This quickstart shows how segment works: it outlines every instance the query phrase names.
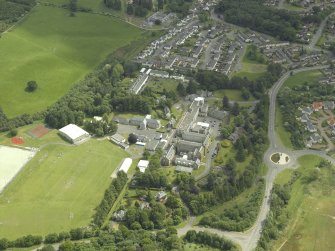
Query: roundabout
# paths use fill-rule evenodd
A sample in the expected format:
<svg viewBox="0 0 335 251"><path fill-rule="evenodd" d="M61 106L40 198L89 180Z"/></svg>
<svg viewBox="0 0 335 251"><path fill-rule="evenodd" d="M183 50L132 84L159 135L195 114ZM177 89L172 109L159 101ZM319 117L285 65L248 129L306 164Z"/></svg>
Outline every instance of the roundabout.
<svg viewBox="0 0 335 251"><path fill-rule="evenodd" d="M270 158L273 163L279 165L285 165L289 163L290 161L290 157L286 153L278 152L273 154L272 154Z"/></svg>

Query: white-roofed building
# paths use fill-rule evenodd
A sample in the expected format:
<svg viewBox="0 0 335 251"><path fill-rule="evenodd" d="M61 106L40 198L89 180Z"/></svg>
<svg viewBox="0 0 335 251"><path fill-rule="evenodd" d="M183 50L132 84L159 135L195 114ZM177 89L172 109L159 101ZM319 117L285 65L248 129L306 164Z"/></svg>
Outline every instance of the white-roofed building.
<svg viewBox="0 0 335 251"><path fill-rule="evenodd" d="M210 128L210 124L209 123L201 122L197 122L197 125L205 128Z"/></svg>
<svg viewBox="0 0 335 251"><path fill-rule="evenodd" d="M79 143L82 141L86 139L90 136L88 132L87 132L81 128L74 124L70 124L60 129L59 130L59 131L61 135L72 143L77 144L75 143Z"/></svg>
<svg viewBox="0 0 335 251"><path fill-rule="evenodd" d="M122 171L126 173L127 173L132 163L132 159L130 158L125 158L122 163L118 170L118 171Z"/></svg>
<svg viewBox="0 0 335 251"><path fill-rule="evenodd" d="M137 166L139 168L140 172L144 173L146 169L147 169L149 165L149 161L147 160L140 160Z"/></svg>

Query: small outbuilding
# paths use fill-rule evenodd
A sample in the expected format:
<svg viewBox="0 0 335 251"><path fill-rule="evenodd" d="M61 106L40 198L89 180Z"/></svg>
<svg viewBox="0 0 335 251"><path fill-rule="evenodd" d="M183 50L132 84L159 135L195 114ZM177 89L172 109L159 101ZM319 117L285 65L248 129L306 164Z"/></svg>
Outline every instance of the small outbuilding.
<svg viewBox="0 0 335 251"><path fill-rule="evenodd" d="M76 125L74 124L70 124L60 129L59 130L59 131L61 135L72 143L74 144L79 143L84 140L90 137L89 133L84 130Z"/></svg>
<svg viewBox="0 0 335 251"><path fill-rule="evenodd" d="M139 168L140 172L144 173L146 169L147 169L149 165L149 161L147 160L140 160L137 166Z"/></svg>
<svg viewBox="0 0 335 251"><path fill-rule="evenodd" d="M118 171L122 171L126 173L127 173L132 163L132 159L130 158L125 158L119 168Z"/></svg>

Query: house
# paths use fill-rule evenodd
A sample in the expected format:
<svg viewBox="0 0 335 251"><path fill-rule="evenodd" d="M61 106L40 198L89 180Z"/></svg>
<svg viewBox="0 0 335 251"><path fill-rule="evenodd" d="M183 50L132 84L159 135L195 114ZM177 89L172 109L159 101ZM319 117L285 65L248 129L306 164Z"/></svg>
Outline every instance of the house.
<svg viewBox="0 0 335 251"><path fill-rule="evenodd" d="M124 118L120 117L115 117L111 120L113 121L120 124L129 125L129 119Z"/></svg>
<svg viewBox="0 0 335 251"><path fill-rule="evenodd" d="M167 193L163 191L161 191L157 193L155 197L156 200L159 201L165 201L167 198Z"/></svg>
<svg viewBox="0 0 335 251"><path fill-rule="evenodd" d="M314 144L318 143L322 143L322 139L323 140L321 136L317 133L315 133L311 135L310 138L311 142Z"/></svg>
<svg viewBox="0 0 335 251"><path fill-rule="evenodd" d="M112 135L110 139L112 139L110 140L117 144L121 143L125 143L126 141L126 139L121 135L117 133L113 135Z"/></svg>
<svg viewBox="0 0 335 251"><path fill-rule="evenodd" d="M312 107L314 111L318 111L322 109L323 105L323 102L313 102L312 105Z"/></svg>
<svg viewBox="0 0 335 251"><path fill-rule="evenodd" d="M200 133L192 132L183 132L181 136L183 140L194 142L203 143L205 140L206 139L206 135Z"/></svg>
<svg viewBox="0 0 335 251"><path fill-rule="evenodd" d="M193 169L194 168L182 166L176 166L175 171L177 172L181 172L192 173Z"/></svg>
<svg viewBox="0 0 335 251"><path fill-rule="evenodd" d="M205 103L201 108L200 106L199 115L201 117L205 117L207 116L209 107L207 103Z"/></svg>
<svg viewBox="0 0 335 251"><path fill-rule="evenodd" d="M74 124L70 124L60 129L59 130L60 135L62 136L69 141L74 144L77 144L89 138L89 133L84 130L76 125Z"/></svg>
<svg viewBox="0 0 335 251"><path fill-rule="evenodd" d="M225 118L228 114L226 111L222 111L217 109L210 109L208 112L208 116L216 119L221 120Z"/></svg>
<svg viewBox="0 0 335 251"><path fill-rule="evenodd" d="M148 151L152 151L153 152L157 149L160 142L159 140L153 139L154 140L150 140L146 146L146 148Z"/></svg>
<svg viewBox="0 0 335 251"><path fill-rule="evenodd" d="M142 88L147 82L149 75L146 73L144 73L138 77L133 85L130 89L130 92L134 94L139 94ZM150 74L150 69L148 71Z"/></svg>
<svg viewBox="0 0 335 251"><path fill-rule="evenodd" d="M198 159L194 160L190 160L186 158L188 157L185 154L185 157L180 158L176 158L174 162L176 166L181 166L192 167L194 169L198 169L200 165L200 160Z"/></svg>
<svg viewBox="0 0 335 251"><path fill-rule="evenodd" d="M117 134L112 135L110 138L111 141L117 145L124 149L126 149L130 146L126 143L126 139L121 135L116 133Z"/></svg>
<svg viewBox="0 0 335 251"><path fill-rule="evenodd" d="M161 160L161 164L165 166L170 166L175 155L175 149L173 145L171 145L166 151Z"/></svg>
<svg viewBox="0 0 335 251"><path fill-rule="evenodd" d="M310 115L314 112L313 111L310 107L305 107L302 109L302 113L305 114Z"/></svg>
<svg viewBox="0 0 335 251"><path fill-rule="evenodd" d="M146 119L146 126L152 129L159 129L161 126L160 120L152 119Z"/></svg>
<svg viewBox="0 0 335 251"><path fill-rule="evenodd" d="M165 71L153 70L151 70L150 75L150 76L162 78L169 78L169 73Z"/></svg>
<svg viewBox="0 0 335 251"><path fill-rule="evenodd" d="M146 119L139 117L134 117L130 119L129 120L129 124L135 126L139 126L139 129L142 130L146 129L147 123Z"/></svg>
<svg viewBox="0 0 335 251"><path fill-rule="evenodd" d="M179 140L176 145L177 152L192 152L196 149L200 149L202 146L202 144L201 143L188 141L183 140Z"/></svg>
<svg viewBox="0 0 335 251"><path fill-rule="evenodd" d="M140 202L140 209L142 210L146 209L150 209L151 207L150 208L150 203L146 202L142 202L141 204Z"/></svg>
<svg viewBox="0 0 335 251"><path fill-rule="evenodd" d="M335 117L329 117L327 120L328 125L332 127L334 127L335 130Z"/></svg>
<svg viewBox="0 0 335 251"><path fill-rule="evenodd" d="M301 118L301 122L305 123L309 121L310 121L310 119L306 113L304 113Z"/></svg>
<svg viewBox="0 0 335 251"><path fill-rule="evenodd" d="M140 172L144 173L145 171L148 167L150 162L147 160L140 160L138 163L137 167L139 168Z"/></svg>
<svg viewBox="0 0 335 251"><path fill-rule="evenodd" d="M324 101L323 104L325 110L334 110L335 109L335 105L334 101Z"/></svg>
<svg viewBox="0 0 335 251"><path fill-rule="evenodd" d="M113 220L115 221L120 221L118 222L123 221L125 220L126 211L122 210L120 210L116 212L113 214Z"/></svg>
<svg viewBox="0 0 335 251"><path fill-rule="evenodd" d="M307 121L306 128L307 131L312 132L316 132L317 130L315 125L314 125L309 121Z"/></svg>

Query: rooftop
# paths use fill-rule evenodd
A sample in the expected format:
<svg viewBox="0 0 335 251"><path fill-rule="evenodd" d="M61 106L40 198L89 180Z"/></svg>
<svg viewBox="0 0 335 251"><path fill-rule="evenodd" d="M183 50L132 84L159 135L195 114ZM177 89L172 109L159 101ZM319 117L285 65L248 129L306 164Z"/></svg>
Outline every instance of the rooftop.
<svg viewBox="0 0 335 251"><path fill-rule="evenodd" d="M62 133L66 135L73 140L74 140L84 135L89 135L89 133L84 130L76 125L74 124L70 124L58 130Z"/></svg>

